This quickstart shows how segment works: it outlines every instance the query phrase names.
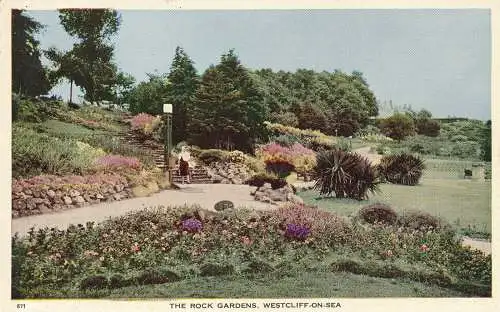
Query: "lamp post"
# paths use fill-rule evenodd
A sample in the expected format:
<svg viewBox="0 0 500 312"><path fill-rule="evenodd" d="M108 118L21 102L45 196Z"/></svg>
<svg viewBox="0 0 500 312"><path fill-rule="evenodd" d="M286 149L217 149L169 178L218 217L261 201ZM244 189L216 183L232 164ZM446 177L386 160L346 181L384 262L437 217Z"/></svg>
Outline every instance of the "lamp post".
<svg viewBox="0 0 500 312"><path fill-rule="evenodd" d="M171 151L172 133L172 115L173 109L172 104L163 104L163 111L165 115L165 123L166 121L165 130L165 138L164 151L165 171L168 176L168 179L170 183L172 180L170 169L170 155Z"/></svg>

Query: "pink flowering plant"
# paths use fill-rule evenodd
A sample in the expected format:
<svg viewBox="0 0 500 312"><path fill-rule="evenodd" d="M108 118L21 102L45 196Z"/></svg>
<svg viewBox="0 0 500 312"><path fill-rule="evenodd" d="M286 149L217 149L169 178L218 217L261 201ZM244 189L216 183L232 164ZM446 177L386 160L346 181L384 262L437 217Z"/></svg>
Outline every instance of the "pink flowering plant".
<svg viewBox="0 0 500 312"><path fill-rule="evenodd" d="M106 169L113 169L122 168L129 169L138 170L142 167L140 162L137 158L133 157L127 157L119 155L106 155L101 157L96 160L96 164L99 168Z"/></svg>
<svg viewBox="0 0 500 312"><path fill-rule="evenodd" d="M316 163L316 156L315 152L298 143L295 143L288 147L280 145L276 143L272 143L259 147L257 154L264 162L269 170L280 174L283 172L284 176L291 171L295 170L300 174L304 175L312 170Z"/></svg>

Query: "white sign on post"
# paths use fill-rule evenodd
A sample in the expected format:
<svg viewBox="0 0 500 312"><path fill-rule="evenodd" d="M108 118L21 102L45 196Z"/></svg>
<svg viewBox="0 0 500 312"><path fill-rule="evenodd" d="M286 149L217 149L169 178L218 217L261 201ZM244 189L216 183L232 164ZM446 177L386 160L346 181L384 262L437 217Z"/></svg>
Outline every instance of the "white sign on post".
<svg viewBox="0 0 500 312"><path fill-rule="evenodd" d="M172 104L163 104L163 112L165 113L169 113L171 114L173 110L172 107L173 107Z"/></svg>

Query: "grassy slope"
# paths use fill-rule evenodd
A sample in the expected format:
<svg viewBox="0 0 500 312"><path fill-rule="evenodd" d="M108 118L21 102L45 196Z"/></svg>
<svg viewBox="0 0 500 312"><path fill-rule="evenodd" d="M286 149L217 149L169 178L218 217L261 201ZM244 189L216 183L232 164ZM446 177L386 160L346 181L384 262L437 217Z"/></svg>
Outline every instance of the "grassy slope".
<svg viewBox="0 0 500 312"><path fill-rule="evenodd" d="M380 202L388 203L399 213L411 210L421 210L443 218L459 228L475 226L476 230L491 233L491 182L459 179L457 175L461 170L463 175L463 163L440 161L436 166L433 160L421 181L420 185L414 187L389 184L381 185L381 194L372 195L368 201L360 201L345 199L320 199L318 193L313 191L306 191L299 194L307 203L317 205L321 208L332 211L344 216L355 215L361 207L371 203Z"/></svg>

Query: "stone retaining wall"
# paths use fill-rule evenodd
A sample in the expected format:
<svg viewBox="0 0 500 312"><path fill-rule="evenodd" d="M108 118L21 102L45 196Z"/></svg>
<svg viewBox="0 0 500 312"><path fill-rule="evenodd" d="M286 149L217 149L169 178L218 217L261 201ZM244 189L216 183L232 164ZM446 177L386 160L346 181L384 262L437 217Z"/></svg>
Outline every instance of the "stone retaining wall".
<svg viewBox="0 0 500 312"><path fill-rule="evenodd" d="M120 181L119 183L113 184L60 184L20 185L13 182L12 195L12 218L38 214L49 213L65 209L81 207L83 206L124 199L133 197L132 190L126 181Z"/></svg>

